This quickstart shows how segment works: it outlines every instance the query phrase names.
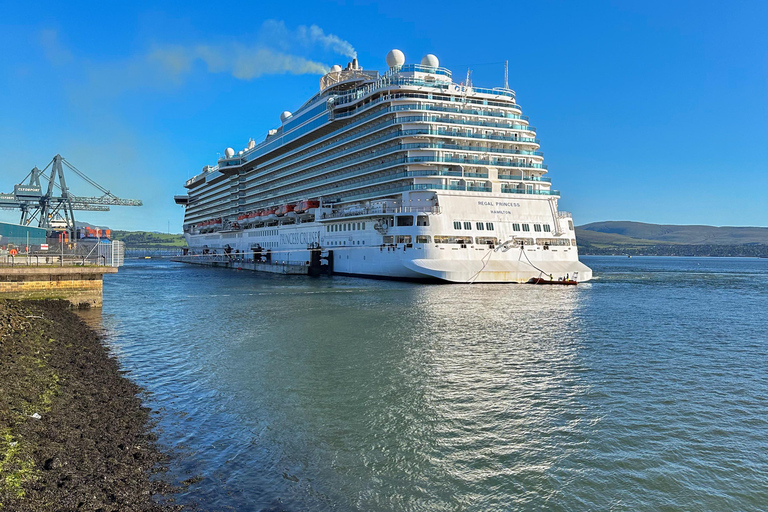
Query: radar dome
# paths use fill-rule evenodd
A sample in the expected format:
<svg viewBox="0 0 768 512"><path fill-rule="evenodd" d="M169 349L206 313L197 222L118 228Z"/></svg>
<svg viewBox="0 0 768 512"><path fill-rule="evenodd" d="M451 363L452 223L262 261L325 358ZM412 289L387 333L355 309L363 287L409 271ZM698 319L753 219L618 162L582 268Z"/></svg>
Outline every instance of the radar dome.
<svg viewBox="0 0 768 512"><path fill-rule="evenodd" d="M431 54L426 54L421 60L421 65L423 66L432 67L436 68L439 67L439 61L437 57L435 55Z"/></svg>
<svg viewBox="0 0 768 512"><path fill-rule="evenodd" d="M398 67L402 66L405 62L405 57L402 51L397 49L393 49L387 54L386 59L387 64L390 68L394 67Z"/></svg>
<svg viewBox="0 0 768 512"><path fill-rule="evenodd" d="M342 67L340 65L336 64L331 67L330 72L338 72L342 71Z"/></svg>
<svg viewBox="0 0 768 512"><path fill-rule="evenodd" d="M285 122L286 120L292 116L292 113L288 111L284 111L280 116L281 122Z"/></svg>
<svg viewBox="0 0 768 512"><path fill-rule="evenodd" d="M226 158L231 158L233 157L235 153L233 148L226 148L225 153Z"/></svg>

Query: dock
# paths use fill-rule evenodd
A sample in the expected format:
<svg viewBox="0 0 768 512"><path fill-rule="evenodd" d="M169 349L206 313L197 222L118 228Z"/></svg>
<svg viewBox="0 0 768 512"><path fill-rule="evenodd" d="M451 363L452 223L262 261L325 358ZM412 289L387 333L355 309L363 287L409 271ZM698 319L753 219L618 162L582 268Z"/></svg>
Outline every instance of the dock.
<svg viewBox="0 0 768 512"><path fill-rule="evenodd" d="M241 270L246 270L271 273L287 275L308 275L310 266L303 263L279 262L273 262L267 263L236 259L220 255L214 255L210 256L202 255L173 256L170 261L206 266L227 268Z"/></svg>

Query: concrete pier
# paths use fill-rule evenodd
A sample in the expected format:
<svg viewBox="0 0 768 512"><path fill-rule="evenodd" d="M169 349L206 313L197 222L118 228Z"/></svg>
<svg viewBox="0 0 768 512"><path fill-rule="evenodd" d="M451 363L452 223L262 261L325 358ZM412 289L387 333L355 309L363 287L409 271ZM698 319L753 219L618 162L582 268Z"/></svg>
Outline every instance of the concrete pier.
<svg viewBox="0 0 768 512"><path fill-rule="evenodd" d="M62 299L67 300L77 307L102 307L103 274L116 273L118 269L114 267L98 266L15 266L13 267L0 267L0 298L11 299Z"/></svg>
<svg viewBox="0 0 768 512"><path fill-rule="evenodd" d="M280 262L266 263L256 263L252 261L240 261L234 258L231 259L221 255L213 256L190 255L188 256L180 256L171 258L172 261L207 266L246 270L281 274L288 275L307 275L309 272L309 266L302 263L284 263Z"/></svg>

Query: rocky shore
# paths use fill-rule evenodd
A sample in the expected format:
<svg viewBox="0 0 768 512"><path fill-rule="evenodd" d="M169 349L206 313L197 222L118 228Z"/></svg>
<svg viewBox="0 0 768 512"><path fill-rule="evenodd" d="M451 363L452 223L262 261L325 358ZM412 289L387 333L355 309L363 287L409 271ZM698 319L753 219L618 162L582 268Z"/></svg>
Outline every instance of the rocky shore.
<svg viewBox="0 0 768 512"><path fill-rule="evenodd" d="M97 334L76 315L66 301L0 301L0 511L164 511L181 509L173 501L174 488L162 479L164 456L157 448L151 429L150 411L142 406L139 387L124 376Z"/></svg>

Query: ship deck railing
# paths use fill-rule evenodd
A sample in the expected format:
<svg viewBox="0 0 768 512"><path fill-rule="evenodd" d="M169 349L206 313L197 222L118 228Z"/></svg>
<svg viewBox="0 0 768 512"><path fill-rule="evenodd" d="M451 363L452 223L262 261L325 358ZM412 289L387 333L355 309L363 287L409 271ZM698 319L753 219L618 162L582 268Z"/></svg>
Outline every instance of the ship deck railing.
<svg viewBox="0 0 768 512"><path fill-rule="evenodd" d="M325 213L316 220L320 222L342 218L356 217L376 215L393 214L419 213L436 214L441 214L440 206L412 207L414 206L388 207L384 207L380 206L378 207L353 209L345 211L337 211L330 213Z"/></svg>

